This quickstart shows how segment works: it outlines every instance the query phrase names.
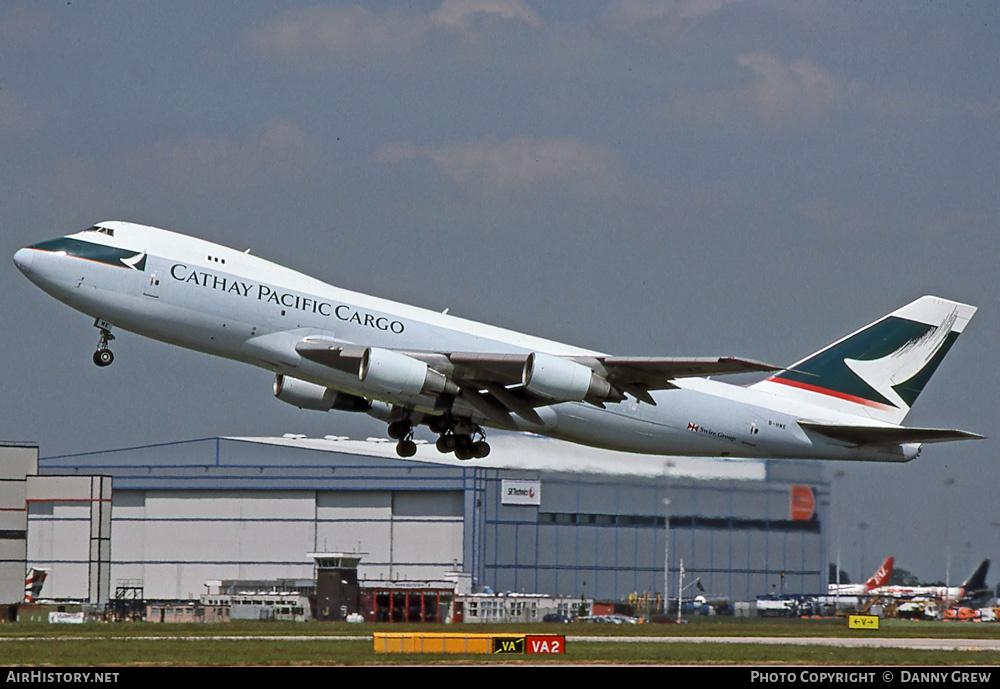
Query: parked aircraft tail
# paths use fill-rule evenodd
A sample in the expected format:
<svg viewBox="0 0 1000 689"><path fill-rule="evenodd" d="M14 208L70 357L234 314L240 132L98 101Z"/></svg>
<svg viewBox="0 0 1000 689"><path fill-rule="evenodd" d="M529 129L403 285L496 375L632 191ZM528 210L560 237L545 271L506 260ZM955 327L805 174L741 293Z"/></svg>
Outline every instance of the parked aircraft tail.
<svg viewBox="0 0 1000 689"><path fill-rule="evenodd" d="M865 583L865 590L869 592L876 588L888 585L892 572L894 564L894 557L890 556L884 561L880 567Z"/></svg>
<svg viewBox="0 0 1000 689"><path fill-rule="evenodd" d="M963 583L961 588L966 596L970 596L988 589L986 582L986 577L990 563L990 559L984 559L968 579Z"/></svg>
<svg viewBox="0 0 1000 689"><path fill-rule="evenodd" d="M880 422L900 424L934 372L976 311L976 307L932 296L923 296L753 386L774 394L833 409ZM914 439L891 437L858 438L844 437L840 439L861 444L888 444L958 439L953 437L934 437L934 429L922 429L928 437ZM852 435L849 427L837 426L826 429L818 425L811 430L827 434Z"/></svg>
<svg viewBox="0 0 1000 689"><path fill-rule="evenodd" d="M39 568L31 567L28 572L25 579L25 592L24 601L28 603L35 602L39 596L43 585L50 571L48 568Z"/></svg>

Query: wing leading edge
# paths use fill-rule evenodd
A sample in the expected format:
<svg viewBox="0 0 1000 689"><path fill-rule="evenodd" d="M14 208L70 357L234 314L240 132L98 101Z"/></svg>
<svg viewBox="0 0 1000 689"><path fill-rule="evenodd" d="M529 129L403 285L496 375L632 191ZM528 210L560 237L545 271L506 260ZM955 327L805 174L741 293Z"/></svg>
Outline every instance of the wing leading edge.
<svg viewBox="0 0 1000 689"><path fill-rule="evenodd" d="M749 359L732 357L632 357L610 356L580 357L561 357L582 364L614 378L616 382L621 382L643 386L650 390L672 388L671 380L688 377L698 377L742 373L770 372L784 370L780 367ZM486 380L510 385L522 382L523 369L531 354L507 354L393 350L426 363L446 375L459 379ZM368 347L345 345L331 341L307 338L298 343L294 349L303 357L345 372L354 372Z"/></svg>
<svg viewBox="0 0 1000 689"><path fill-rule="evenodd" d="M625 393L651 405L657 404L648 391L674 388L672 381L680 378L777 371L780 367L753 360L733 357L623 357L619 356L565 357L534 353L501 354L497 353L382 350L307 337L295 346L297 353L304 358L342 372L364 375L365 364L375 350L422 363L430 371L448 381L437 393L463 397L479 411L499 425L513 427L509 414L514 413L533 424L542 425L534 408L567 401L586 401L600 406L606 401L623 401ZM556 371L552 376L572 376L578 385L577 394L562 395L548 387L531 385L532 371Z"/></svg>

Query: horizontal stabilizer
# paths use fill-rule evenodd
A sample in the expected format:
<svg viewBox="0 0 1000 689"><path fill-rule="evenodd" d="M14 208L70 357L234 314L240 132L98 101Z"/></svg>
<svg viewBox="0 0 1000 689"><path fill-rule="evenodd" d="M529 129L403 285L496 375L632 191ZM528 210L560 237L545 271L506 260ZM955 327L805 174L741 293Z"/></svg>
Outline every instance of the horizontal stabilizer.
<svg viewBox="0 0 1000 689"><path fill-rule="evenodd" d="M813 431L832 439L860 446L865 445L898 445L914 443L931 443L984 438L984 436L971 432L954 429L920 428L882 426L868 426L828 424L805 421L798 421L800 426L809 431Z"/></svg>

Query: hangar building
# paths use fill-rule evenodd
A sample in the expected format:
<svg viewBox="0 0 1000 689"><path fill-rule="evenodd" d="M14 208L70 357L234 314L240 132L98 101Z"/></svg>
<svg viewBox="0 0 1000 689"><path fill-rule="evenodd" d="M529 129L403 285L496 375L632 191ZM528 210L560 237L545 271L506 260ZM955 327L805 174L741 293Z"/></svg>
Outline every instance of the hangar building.
<svg viewBox="0 0 1000 689"><path fill-rule="evenodd" d="M204 593L207 580L310 579L315 567L309 552L346 552L360 555L359 579L370 581L441 581L462 572L478 589L621 600L633 593L663 594L665 560L670 568L670 595L675 597L682 561L685 585L699 578L701 590L747 601L768 592L813 593L824 589L827 560L823 532L830 496L820 463L655 457L603 451L530 435L493 433L491 456L463 463L422 443L414 459L398 459L390 442L290 436L279 438L211 438L38 459L39 475L111 477L110 583L99 599L124 582L142 587L146 599L194 599ZM27 502L27 565L52 569L42 597L93 600L86 573L92 569L91 507L85 500Z"/></svg>

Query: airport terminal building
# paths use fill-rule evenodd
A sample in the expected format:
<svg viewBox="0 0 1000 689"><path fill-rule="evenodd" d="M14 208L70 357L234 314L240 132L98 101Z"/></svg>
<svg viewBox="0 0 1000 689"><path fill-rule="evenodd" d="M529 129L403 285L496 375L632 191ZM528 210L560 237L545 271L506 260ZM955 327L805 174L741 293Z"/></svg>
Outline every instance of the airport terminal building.
<svg viewBox="0 0 1000 689"><path fill-rule="evenodd" d="M823 534L830 493L819 462L654 457L602 451L529 435L493 434L491 456L463 463L421 444L414 459L400 460L389 442L291 436L279 438L211 438L38 459L41 477L100 477L101 492L90 498L38 494L26 501L26 566L51 569L43 597L104 602L122 585L140 586L147 600L197 600L210 580L308 579L314 575L313 552L345 552L359 555L358 579L369 582L430 582L465 577L477 591L538 593L614 601L636 594L663 594L667 567L670 597L675 597L682 568L686 597L705 591L744 601L772 592L813 593L825 589L827 556Z"/></svg>

